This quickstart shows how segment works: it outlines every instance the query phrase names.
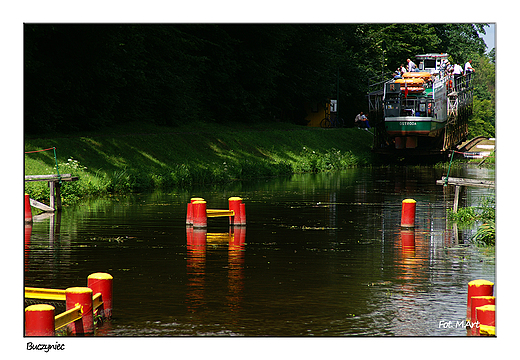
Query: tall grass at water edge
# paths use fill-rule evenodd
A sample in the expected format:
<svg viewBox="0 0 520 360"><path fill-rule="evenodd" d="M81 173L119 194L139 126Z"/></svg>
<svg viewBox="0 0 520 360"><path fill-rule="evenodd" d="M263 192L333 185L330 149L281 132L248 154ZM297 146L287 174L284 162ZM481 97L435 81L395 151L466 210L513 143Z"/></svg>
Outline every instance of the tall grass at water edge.
<svg viewBox="0 0 520 360"><path fill-rule="evenodd" d="M96 133L85 133L68 136L57 134L37 138L25 137L25 152L56 147L59 174L71 174L81 179L75 182L63 182L62 187L63 204L72 203L84 196L144 191L154 189L186 188L196 184L223 184L231 181L280 176L299 173L343 170L353 167L370 165L373 159L370 151L373 135L355 128L341 129L327 129L311 128L279 123L248 126L236 125L231 126L211 124L173 128L136 124L122 128L106 129ZM57 174L53 151L25 154L25 175ZM44 202L48 201L49 193L47 182L27 182L24 190L34 199Z"/></svg>

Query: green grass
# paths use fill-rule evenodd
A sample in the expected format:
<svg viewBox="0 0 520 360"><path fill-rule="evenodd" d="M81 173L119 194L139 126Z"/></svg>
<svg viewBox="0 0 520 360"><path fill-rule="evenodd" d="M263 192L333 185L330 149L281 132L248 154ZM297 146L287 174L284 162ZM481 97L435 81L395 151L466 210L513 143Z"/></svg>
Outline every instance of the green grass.
<svg viewBox="0 0 520 360"><path fill-rule="evenodd" d="M147 124L132 124L122 127L105 129L95 133L84 133L71 135L55 134L37 137L26 137L24 147L26 151L56 147L58 165L60 174L70 173L81 178L78 182L63 182L62 194L64 204L71 203L83 196L141 191L159 188L187 187L196 184L215 184L264 177L271 177L295 173L330 171L369 165L371 160L372 135L355 128L343 129L325 129L304 127L281 123L250 125L231 124L225 125L207 124L203 123L172 128L155 126ZM25 175L56 174L56 169L53 151L25 154ZM48 201L48 189L46 181L25 183L25 192L38 201Z"/></svg>
<svg viewBox="0 0 520 360"><path fill-rule="evenodd" d="M495 198L487 198L481 200L479 206L461 208L455 214L451 209L448 215L448 219L453 222L456 222L459 226L466 227L470 227L477 223L480 223L478 230L471 240L476 244L480 246L495 246Z"/></svg>

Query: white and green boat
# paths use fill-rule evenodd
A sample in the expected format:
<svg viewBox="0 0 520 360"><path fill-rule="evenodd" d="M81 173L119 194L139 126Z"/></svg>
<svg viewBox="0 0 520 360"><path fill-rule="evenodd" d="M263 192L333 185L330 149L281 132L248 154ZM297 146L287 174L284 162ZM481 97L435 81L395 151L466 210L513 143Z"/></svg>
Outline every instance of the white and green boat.
<svg viewBox="0 0 520 360"><path fill-rule="evenodd" d="M374 145L374 152L401 154L436 154L444 152L464 139L467 134L467 111L461 111L462 107L466 107L471 103L472 95L469 79L458 79L456 84L452 74L448 73L444 67L449 54L426 54L417 56L420 71L407 73L401 77L383 82L383 89L369 94L370 116L375 122L376 131Z"/></svg>

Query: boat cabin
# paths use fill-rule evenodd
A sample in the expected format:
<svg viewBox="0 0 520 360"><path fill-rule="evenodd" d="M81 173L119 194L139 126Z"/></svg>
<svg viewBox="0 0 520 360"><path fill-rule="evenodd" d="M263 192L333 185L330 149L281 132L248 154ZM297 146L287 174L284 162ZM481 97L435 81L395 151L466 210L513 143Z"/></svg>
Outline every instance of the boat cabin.
<svg viewBox="0 0 520 360"><path fill-rule="evenodd" d="M416 55L417 60L418 58L419 63L418 67L420 71L428 72L433 74L434 73L441 70L442 60L448 60L448 53L442 53L438 54L436 53L432 53L430 54L426 54Z"/></svg>

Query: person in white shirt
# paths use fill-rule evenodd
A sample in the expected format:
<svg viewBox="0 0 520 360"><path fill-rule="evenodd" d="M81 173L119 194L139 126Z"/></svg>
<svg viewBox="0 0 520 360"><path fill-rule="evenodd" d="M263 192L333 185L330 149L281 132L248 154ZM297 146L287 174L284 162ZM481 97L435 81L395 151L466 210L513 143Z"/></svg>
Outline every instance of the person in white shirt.
<svg viewBox="0 0 520 360"><path fill-rule="evenodd" d="M401 76L406 72L406 67L405 69L404 64L401 64L400 68L400 72Z"/></svg>
<svg viewBox="0 0 520 360"><path fill-rule="evenodd" d="M409 59L407 59L408 67L408 72L412 72L416 71L417 67L415 63Z"/></svg>
<svg viewBox="0 0 520 360"><path fill-rule="evenodd" d="M355 121L356 125L360 128L364 128L369 129L370 127L369 122L367 118L362 111L355 117Z"/></svg>
<svg viewBox="0 0 520 360"><path fill-rule="evenodd" d="M456 91L460 90L460 81L463 74L463 70L461 66L457 63L455 63L453 67L453 72L455 84L455 89Z"/></svg>
<svg viewBox="0 0 520 360"><path fill-rule="evenodd" d="M466 76L469 73L475 72L474 68L471 66L472 60L470 59L465 65L464 72Z"/></svg>
<svg viewBox="0 0 520 360"><path fill-rule="evenodd" d="M471 59L466 62L464 69L464 74L466 78L466 86L469 86L469 82L472 76L472 72L473 74L475 71L473 67L471 65L472 61Z"/></svg>

